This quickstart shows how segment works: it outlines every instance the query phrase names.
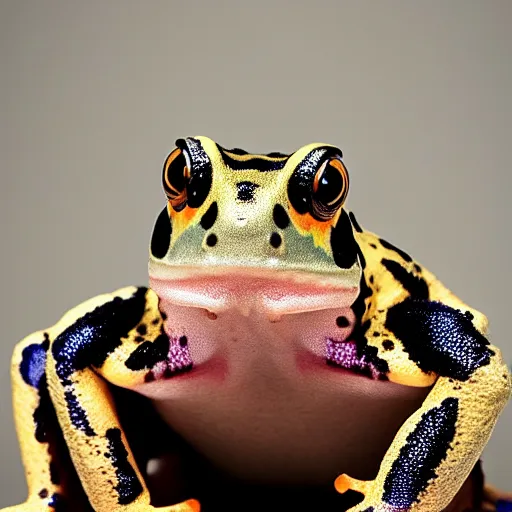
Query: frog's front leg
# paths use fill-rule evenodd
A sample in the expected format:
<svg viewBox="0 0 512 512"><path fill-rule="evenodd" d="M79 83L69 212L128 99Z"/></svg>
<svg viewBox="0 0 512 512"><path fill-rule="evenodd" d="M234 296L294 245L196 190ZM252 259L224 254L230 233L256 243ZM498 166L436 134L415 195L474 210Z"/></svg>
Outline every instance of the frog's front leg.
<svg viewBox="0 0 512 512"><path fill-rule="evenodd" d="M150 505L150 495L136 464L117 416L109 389L108 382L129 388L143 382L148 370L134 370L130 368L130 356L138 351L146 355L153 353L152 361L165 360L169 354L160 345L165 346L166 336L163 331L161 314L158 309L158 298L150 289L130 287L111 294L97 297L70 311L50 332L51 341L47 366L49 389L67 445L85 491L94 510L98 512L124 511L128 512L156 510ZM183 503L157 510L177 512L189 512L198 510L198 504L194 499Z"/></svg>
<svg viewBox="0 0 512 512"><path fill-rule="evenodd" d="M413 383L410 377L418 368L427 376L437 375L434 386L422 405L402 426L384 457L375 481L362 482L341 474L334 485L340 493L350 489L364 493L364 501L349 511L403 511L440 512L449 504L468 476L477 461L491 434L498 417L510 396L511 388L511 377L498 349L490 345L482 334L473 326L471 314L459 311L437 302L407 300L389 309L382 330L394 346L393 351L382 349L378 357L387 358L390 369L388 376L391 381ZM429 380L423 377L422 385ZM410 359L403 359L405 353Z"/></svg>

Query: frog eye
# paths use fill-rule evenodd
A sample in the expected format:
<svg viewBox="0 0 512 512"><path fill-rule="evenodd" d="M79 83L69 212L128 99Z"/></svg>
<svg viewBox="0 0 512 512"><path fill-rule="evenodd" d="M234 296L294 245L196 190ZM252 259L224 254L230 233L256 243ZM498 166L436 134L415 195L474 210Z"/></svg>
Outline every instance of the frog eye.
<svg viewBox="0 0 512 512"><path fill-rule="evenodd" d="M177 148L169 155L164 165L163 174L163 186L167 197L171 205L176 211L180 211L185 207L187 200L187 185L191 174L187 154L181 149Z"/></svg>
<svg viewBox="0 0 512 512"><path fill-rule="evenodd" d="M327 160L320 166L313 179L312 190L312 215L320 220L327 220L333 217L337 210L341 207L345 200L348 192L349 184L348 172L339 158L335 157Z"/></svg>

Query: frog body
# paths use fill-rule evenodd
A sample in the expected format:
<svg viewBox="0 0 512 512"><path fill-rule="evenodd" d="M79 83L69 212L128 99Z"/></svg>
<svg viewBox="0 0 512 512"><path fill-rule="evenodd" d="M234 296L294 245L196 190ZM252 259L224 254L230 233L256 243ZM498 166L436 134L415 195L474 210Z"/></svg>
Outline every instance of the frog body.
<svg viewBox="0 0 512 512"><path fill-rule="evenodd" d="M112 400L112 385L149 397L167 423L201 450L247 478L258 478L267 471L281 474L287 466L299 480L308 470L299 464L306 456L312 474L329 474L337 468L336 450L320 441L322 424L337 429L336 399L361 400L360 389L385 396L393 390L424 389L424 397L413 414L397 421L396 432L373 480L358 480L341 473L334 483L338 492L359 491L365 499L349 511L399 511L440 512L450 503L476 463L511 393L512 381L499 349L486 340L487 318L455 297L434 275L399 248L363 228L344 206L350 180L339 149L327 144L308 144L292 154L253 155L238 149L226 150L207 137L182 138L164 163L163 185L168 201L156 220L150 247L150 287L128 287L91 299L69 311L51 328L31 334L16 346L11 364L15 418L28 485L28 500L4 512L79 510L77 494L71 492L65 477L66 463L76 470L88 503L95 511L199 511L200 504L193 498L165 508L153 508L145 481L136 463ZM280 454L285 438L295 438L297 445ZM277 455L269 468L269 451ZM296 435L299 423L305 434Z"/></svg>

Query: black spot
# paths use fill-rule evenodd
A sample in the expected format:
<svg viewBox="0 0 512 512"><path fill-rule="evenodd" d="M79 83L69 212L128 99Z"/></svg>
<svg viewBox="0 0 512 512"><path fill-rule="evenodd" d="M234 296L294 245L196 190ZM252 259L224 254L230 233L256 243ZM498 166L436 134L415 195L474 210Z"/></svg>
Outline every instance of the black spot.
<svg viewBox="0 0 512 512"><path fill-rule="evenodd" d="M170 218L168 214L167 207L165 207L161 212L158 217L155 224L151 240L151 252L154 257L160 259L166 255L169 248L172 231L172 227Z"/></svg>
<svg viewBox="0 0 512 512"><path fill-rule="evenodd" d="M288 215L284 207L280 204L275 204L273 211L273 219L277 227L281 229L285 229L289 226L290 220Z"/></svg>
<svg viewBox="0 0 512 512"><path fill-rule="evenodd" d="M270 238L270 242L271 246L277 249L278 248L279 248L282 243L282 239L280 235L278 233L274 232L273 232Z"/></svg>
<svg viewBox="0 0 512 512"><path fill-rule="evenodd" d="M207 240L206 238L206 243L209 247L213 247L216 245L218 240L216 235L212 233L213 234L208 235Z"/></svg>
<svg viewBox="0 0 512 512"><path fill-rule="evenodd" d="M458 415L458 400L454 398L447 398L437 407L432 408L423 415L414 430L408 435L405 443L386 477L384 485L383 501L398 510L409 510L418 499L419 495L426 489L431 480L437 477L436 470L445 458L455 435L455 426Z"/></svg>
<svg viewBox="0 0 512 512"><path fill-rule="evenodd" d="M49 493L47 489L42 489L38 494L41 499L44 499L48 497Z"/></svg>
<svg viewBox="0 0 512 512"><path fill-rule="evenodd" d="M146 339L142 336L136 336L134 339L135 342L139 343L144 341Z"/></svg>
<svg viewBox="0 0 512 512"><path fill-rule="evenodd" d="M57 337L52 344L52 351L56 364L56 371L63 385L68 386L72 384L69 378L74 372L93 366L98 368L102 366L109 354L122 344L122 338L126 338L129 332L137 326L144 314L147 288L141 287L135 291L133 296L127 299L117 297L80 318Z"/></svg>
<svg viewBox="0 0 512 512"><path fill-rule="evenodd" d="M421 266L416 263L414 264L414 268L417 273L421 273L422 271L422 270Z"/></svg>
<svg viewBox="0 0 512 512"><path fill-rule="evenodd" d="M167 335L161 333L154 342L147 341L140 345L128 358L125 363L126 367L135 371L152 368L157 362L162 361L166 359L169 351L169 346L170 344Z"/></svg>
<svg viewBox="0 0 512 512"><path fill-rule="evenodd" d="M136 474L134 469L128 461L128 453L122 441L121 432L119 428L109 428L106 433L106 438L108 442L108 451L105 455L111 462L115 470L118 484L114 487L118 495L118 504L125 505L132 503L142 492L143 488Z"/></svg>
<svg viewBox="0 0 512 512"><path fill-rule="evenodd" d="M381 238L379 240L382 246L387 249L393 251L402 257L405 261L410 262L412 262L412 259L407 253Z"/></svg>
<svg viewBox="0 0 512 512"><path fill-rule="evenodd" d="M377 249L377 245L373 243L370 243L369 246L375 249Z"/></svg>
<svg viewBox="0 0 512 512"><path fill-rule="evenodd" d="M400 264L392 260L387 259L383 259L382 264L405 289L410 294L411 298L418 299L429 299L429 291L427 283L420 276L415 276L402 267Z"/></svg>
<svg viewBox="0 0 512 512"><path fill-rule="evenodd" d="M387 340L383 340L382 345L385 350L389 351L394 349L394 344L392 340L386 339Z"/></svg>
<svg viewBox="0 0 512 512"><path fill-rule="evenodd" d="M340 316L336 318L336 325L341 328L345 328L349 326L351 324L346 316Z"/></svg>
<svg viewBox="0 0 512 512"><path fill-rule="evenodd" d="M72 423L77 429L82 431L86 435L91 437L96 435L88 420L86 412L79 402L74 392L69 389L64 392L64 394L67 407L70 419Z"/></svg>
<svg viewBox="0 0 512 512"><path fill-rule="evenodd" d="M187 346L188 340L186 336L181 336L179 339L179 344L182 348L183 347Z"/></svg>
<svg viewBox="0 0 512 512"><path fill-rule="evenodd" d="M357 221L353 213L351 212L349 212L349 217L356 231L362 233L363 231L363 230Z"/></svg>
<svg viewBox="0 0 512 512"><path fill-rule="evenodd" d="M493 353L488 347L488 341L474 326L471 321L462 312L438 302L408 300L389 308L385 325L402 343L411 360L415 362L423 372L434 372L439 375L465 381L480 367L489 364L490 358Z"/></svg>
<svg viewBox="0 0 512 512"><path fill-rule="evenodd" d="M369 278L369 283L372 284L374 283L374 277L372 274Z"/></svg>
<svg viewBox="0 0 512 512"><path fill-rule="evenodd" d="M345 269L350 268L356 263L358 255L359 248L354 238L352 227L348 216L346 212L343 210L336 225L331 230L330 242L334 260L337 266Z"/></svg>
<svg viewBox="0 0 512 512"><path fill-rule="evenodd" d="M151 371L149 371L145 376L144 380L146 383L154 381L155 379L154 373Z"/></svg>
<svg viewBox="0 0 512 512"><path fill-rule="evenodd" d="M380 335L380 333L376 331L373 332L373 337L379 337Z"/></svg>
<svg viewBox="0 0 512 512"><path fill-rule="evenodd" d="M141 335L143 336L147 334L147 328L145 324L139 324L137 327L137 332Z"/></svg>
<svg viewBox="0 0 512 512"><path fill-rule="evenodd" d="M201 227L206 230L210 229L214 224L217 218L218 212L218 207L216 202L213 202L210 206L206 212L202 217L200 223Z"/></svg>
<svg viewBox="0 0 512 512"><path fill-rule="evenodd" d="M254 194L259 185L249 181L243 181L236 184L237 188L237 200L244 202L250 202L254 201Z"/></svg>

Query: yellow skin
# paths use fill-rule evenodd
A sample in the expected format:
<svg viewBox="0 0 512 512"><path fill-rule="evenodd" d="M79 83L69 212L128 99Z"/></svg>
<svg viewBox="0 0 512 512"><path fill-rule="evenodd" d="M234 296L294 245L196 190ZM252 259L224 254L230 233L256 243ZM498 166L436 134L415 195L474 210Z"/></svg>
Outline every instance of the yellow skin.
<svg viewBox="0 0 512 512"><path fill-rule="evenodd" d="M319 335L326 347L324 357L336 368L364 373L359 379L379 379L406 386L432 387L421 407L404 422L386 453L374 481L359 481L342 474L334 484L339 493L351 489L364 493L364 500L349 511L440 511L450 503L477 461L511 392L512 380L498 348L486 342L487 318L464 303L405 253L358 226L357 221L342 208L348 187L348 176L338 149L325 144L309 144L291 155L256 155L224 150L205 136L181 141L165 162L163 180L168 202L156 224L150 251L151 289L128 287L92 299L67 312L54 327L29 335L16 346L12 360L13 401L16 425L28 484L27 502L3 510L11 512L81 510L84 498L65 483L66 457L58 451L58 438L62 435L88 500L95 511L199 511L196 499L158 509L150 505L150 496L118 418L109 387L110 383L151 396L174 385L174 375L194 375L192 326L182 325L172 316L175 306L207 310L205 322L233 313L247 319L254 308L278 326L286 316L337 308L337 300L352 308L355 318L342 340ZM264 302L275 288L285 292L285 299ZM356 364L346 351L340 357L336 347L357 348ZM251 304L239 299L255 282ZM207 287L220 285L222 292L216 295ZM276 204L281 205L281 218L276 220ZM310 289L317 300L311 303Z"/></svg>

